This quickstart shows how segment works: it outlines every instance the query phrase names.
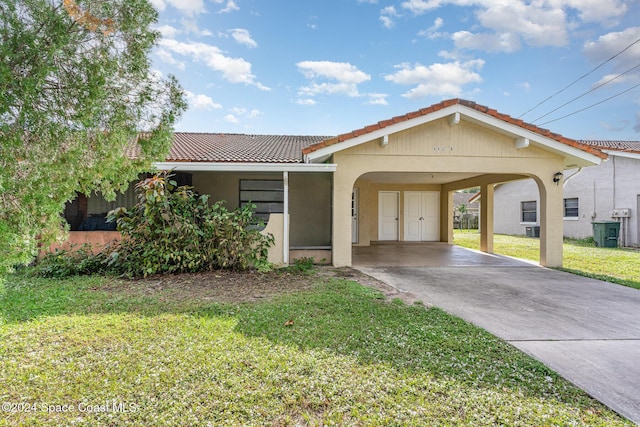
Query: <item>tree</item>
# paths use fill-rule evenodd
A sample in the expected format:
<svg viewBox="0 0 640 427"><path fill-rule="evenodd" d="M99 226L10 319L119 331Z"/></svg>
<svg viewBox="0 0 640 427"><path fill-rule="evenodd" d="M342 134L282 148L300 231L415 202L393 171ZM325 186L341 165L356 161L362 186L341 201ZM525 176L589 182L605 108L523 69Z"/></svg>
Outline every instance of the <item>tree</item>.
<svg viewBox="0 0 640 427"><path fill-rule="evenodd" d="M0 167L0 276L14 265L30 261L36 253L38 242L46 243L64 234L64 222L61 217L65 203L75 197L76 192L87 194L96 191L111 199L153 161L164 157L170 145L173 125L185 108L183 91L173 76L165 78L152 71L149 56L160 35L151 27L157 20L157 13L148 0L3 0L0 5Z"/></svg>

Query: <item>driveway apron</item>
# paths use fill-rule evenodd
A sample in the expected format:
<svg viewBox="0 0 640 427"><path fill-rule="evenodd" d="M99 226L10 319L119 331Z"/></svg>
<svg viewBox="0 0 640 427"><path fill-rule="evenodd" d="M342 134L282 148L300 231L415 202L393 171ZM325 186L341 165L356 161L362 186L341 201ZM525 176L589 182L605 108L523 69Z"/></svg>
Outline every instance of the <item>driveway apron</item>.
<svg viewBox="0 0 640 427"><path fill-rule="evenodd" d="M425 302L439 307L476 325L505 340L543 363L609 407L640 425L640 291L634 289L544 268L502 257L491 256L491 258L480 258L466 265L389 266L384 267L358 266L356 258L354 265L361 271L403 291L410 292ZM479 258L488 255L476 253Z"/></svg>

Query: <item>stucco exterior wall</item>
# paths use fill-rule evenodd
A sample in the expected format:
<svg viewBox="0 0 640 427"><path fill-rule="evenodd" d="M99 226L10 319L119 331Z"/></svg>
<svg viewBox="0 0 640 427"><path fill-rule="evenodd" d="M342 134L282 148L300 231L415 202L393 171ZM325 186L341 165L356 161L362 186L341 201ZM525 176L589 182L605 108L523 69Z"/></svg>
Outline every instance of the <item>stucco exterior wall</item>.
<svg viewBox="0 0 640 427"><path fill-rule="evenodd" d="M611 213L612 209L627 208L631 209L631 218L625 223L627 227L625 239L626 246L640 246L640 232L638 211L640 207L640 159L611 155L609 159L599 165L585 168L579 173L567 181L563 188L564 192L563 198L578 198L579 208L578 218L563 218L564 236L574 238L585 238L593 235L591 221L612 220ZM522 180L505 184L497 187L495 193L496 214L495 219L495 232L503 234L524 234L525 226L520 223L520 201L539 200L537 187L532 180ZM563 175L567 178L577 171L575 169L565 171Z"/></svg>

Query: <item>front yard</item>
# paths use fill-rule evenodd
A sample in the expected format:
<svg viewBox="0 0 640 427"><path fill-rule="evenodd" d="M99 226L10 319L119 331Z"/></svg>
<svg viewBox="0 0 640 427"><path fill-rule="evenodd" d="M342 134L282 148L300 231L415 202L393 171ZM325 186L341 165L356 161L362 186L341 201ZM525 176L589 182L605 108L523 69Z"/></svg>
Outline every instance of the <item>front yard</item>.
<svg viewBox="0 0 640 427"><path fill-rule="evenodd" d="M0 295L0 400L3 404L0 425L155 425L159 426L206 425L304 426L309 425L379 426L400 425L631 425L539 363L491 335L440 310L385 297L386 288L360 285L370 280L348 269L336 270L326 267L309 274L291 272L253 273L213 273L158 277L132 281L95 276L60 280L27 278L19 275L10 277Z"/></svg>
<svg viewBox="0 0 640 427"><path fill-rule="evenodd" d="M620 248L607 248L595 247L592 242L569 239L565 239L563 250L563 257L564 261L563 270L576 274L616 283L635 288L640 290L640 250ZM494 253L539 262L539 239L520 236L501 235L495 234L494 239ZM467 248L479 250L480 244L480 233L476 230L454 230L454 244Z"/></svg>

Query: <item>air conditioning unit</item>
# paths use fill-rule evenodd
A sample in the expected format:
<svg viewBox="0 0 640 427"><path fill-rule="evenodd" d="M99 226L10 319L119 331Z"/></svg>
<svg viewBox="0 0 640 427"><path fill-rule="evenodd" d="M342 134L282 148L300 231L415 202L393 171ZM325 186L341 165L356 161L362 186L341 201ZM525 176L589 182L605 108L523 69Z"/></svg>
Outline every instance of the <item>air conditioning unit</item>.
<svg viewBox="0 0 640 427"><path fill-rule="evenodd" d="M611 217L614 218L627 218L631 217L631 209L629 208L617 208L612 211L611 212Z"/></svg>

